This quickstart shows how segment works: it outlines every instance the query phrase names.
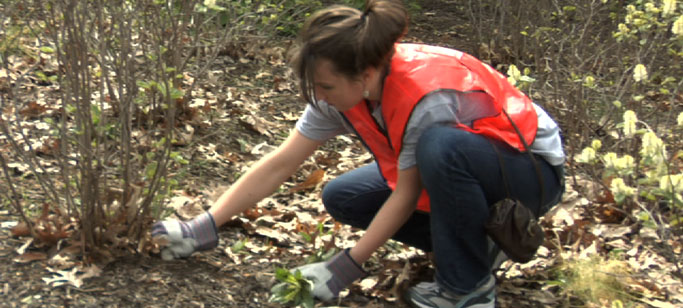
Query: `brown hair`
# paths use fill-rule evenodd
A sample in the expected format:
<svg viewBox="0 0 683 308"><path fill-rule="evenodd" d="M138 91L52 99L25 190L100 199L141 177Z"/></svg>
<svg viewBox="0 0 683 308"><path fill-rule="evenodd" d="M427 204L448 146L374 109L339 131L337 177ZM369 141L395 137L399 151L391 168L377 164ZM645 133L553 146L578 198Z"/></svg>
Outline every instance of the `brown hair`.
<svg viewBox="0 0 683 308"><path fill-rule="evenodd" d="M298 42L291 54L291 64L300 81L300 87L302 95L307 102L315 105L313 78L313 70L316 59L326 59L331 61L336 71L349 78L353 78L357 76L369 67L379 67L387 62L393 52L393 45L407 32L408 16L401 0L366 0L364 12L350 7L337 5L318 11L308 18L300 32Z"/></svg>

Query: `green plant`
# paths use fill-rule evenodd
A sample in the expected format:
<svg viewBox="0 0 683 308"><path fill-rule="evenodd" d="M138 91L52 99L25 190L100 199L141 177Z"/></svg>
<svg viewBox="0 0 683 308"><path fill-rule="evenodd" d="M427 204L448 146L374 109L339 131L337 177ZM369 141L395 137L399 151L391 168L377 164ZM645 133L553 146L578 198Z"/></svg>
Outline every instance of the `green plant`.
<svg viewBox="0 0 683 308"><path fill-rule="evenodd" d="M286 269L282 268L276 268L275 271L276 279L280 282L271 287L271 296L268 301L291 306L301 306L305 308L313 308L314 304L313 297L311 293L311 289L312 283L303 277L299 270L295 270L293 273Z"/></svg>
<svg viewBox="0 0 683 308"><path fill-rule="evenodd" d="M244 251L244 249L249 240L250 239L245 237L244 239L236 241L230 248L231 252L236 254L239 253L248 253Z"/></svg>
<svg viewBox="0 0 683 308"><path fill-rule="evenodd" d="M507 73L508 77L508 82L515 86L523 91L528 90L531 86L536 80L528 75L532 72L529 68L525 68L523 75L519 70L516 65L512 64L508 67Z"/></svg>
<svg viewBox="0 0 683 308"><path fill-rule="evenodd" d="M313 254L309 255L306 259L306 263L313 263L327 260L336 254L338 250L334 245L334 240L329 242L325 242L316 249ZM323 222L319 222L312 231L303 230L298 233L305 241L312 244L316 244L316 239L325 236L332 236L333 239L336 230L332 229L325 231Z"/></svg>
<svg viewBox="0 0 683 308"><path fill-rule="evenodd" d="M329 259L335 255L335 254L339 251L335 248L326 249L325 247L319 247L313 254L309 255L306 259L306 263L313 263L318 262L325 261Z"/></svg>
<svg viewBox="0 0 683 308"><path fill-rule="evenodd" d="M313 230L313 231L302 230L298 233L306 242L313 243L318 236L333 234L333 230L330 230L326 232L324 230L324 226L322 222L319 222Z"/></svg>

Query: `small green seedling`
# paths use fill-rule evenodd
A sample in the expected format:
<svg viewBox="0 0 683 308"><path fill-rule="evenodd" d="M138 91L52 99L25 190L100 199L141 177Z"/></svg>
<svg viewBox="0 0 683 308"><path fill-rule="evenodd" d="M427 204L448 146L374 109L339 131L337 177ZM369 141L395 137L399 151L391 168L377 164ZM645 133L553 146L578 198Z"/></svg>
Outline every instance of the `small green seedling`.
<svg viewBox="0 0 683 308"><path fill-rule="evenodd" d="M336 248L325 249L325 247L321 247L318 249L312 254L306 258L306 262L307 264L319 262L324 261L326 261L333 257L338 251Z"/></svg>
<svg viewBox="0 0 683 308"><path fill-rule="evenodd" d="M301 306L305 308L313 308L314 304L313 297L311 293L311 289L312 283L303 277L300 271L297 270L293 273L286 269L282 268L276 268L275 278L280 282L271 288L271 296L268 301L291 306Z"/></svg>

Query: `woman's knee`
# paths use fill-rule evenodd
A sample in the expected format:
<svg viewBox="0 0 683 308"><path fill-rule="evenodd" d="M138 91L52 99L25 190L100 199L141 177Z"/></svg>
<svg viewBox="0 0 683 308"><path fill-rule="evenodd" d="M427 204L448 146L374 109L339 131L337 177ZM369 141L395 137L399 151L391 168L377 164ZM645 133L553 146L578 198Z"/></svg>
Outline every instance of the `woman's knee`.
<svg viewBox="0 0 683 308"><path fill-rule="evenodd" d="M338 220L342 220L340 216L344 216L344 212L342 208L343 200L345 198L342 191L344 186L339 183L337 183L333 180L325 185L322 191L322 202L327 212L333 217Z"/></svg>
<svg viewBox="0 0 683 308"><path fill-rule="evenodd" d="M327 207L328 204L332 204L337 199L336 197L339 193L339 188L341 188L341 185L336 184L334 180L329 182L323 187L322 192L322 200L323 204Z"/></svg>
<svg viewBox="0 0 683 308"><path fill-rule="evenodd" d="M327 212L338 221L356 227L365 228L391 193L391 189L379 177L380 183L375 182L379 179L374 179L367 177L365 181L355 176L343 176L329 182L323 189L322 194L322 202Z"/></svg>
<svg viewBox="0 0 683 308"><path fill-rule="evenodd" d="M353 201L349 200L348 196L344 194L333 185L327 185L323 190L322 197L322 201L326 211L331 216L337 221L341 223L360 228L366 228L370 221L359 210Z"/></svg>

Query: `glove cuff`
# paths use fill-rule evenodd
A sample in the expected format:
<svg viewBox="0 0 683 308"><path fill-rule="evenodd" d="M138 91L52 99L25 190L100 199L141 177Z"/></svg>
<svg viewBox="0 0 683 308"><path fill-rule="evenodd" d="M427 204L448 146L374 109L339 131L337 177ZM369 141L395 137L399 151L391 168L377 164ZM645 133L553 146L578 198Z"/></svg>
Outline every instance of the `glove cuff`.
<svg viewBox="0 0 683 308"><path fill-rule="evenodd" d="M356 261L352 259L349 253L350 249L347 248L336 255L326 263L326 267L333 275L334 279L330 279L327 283L328 288L335 294L336 294L354 281L368 275Z"/></svg>
<svg viewBox="0 0 683 308"><path fill-rule="evenodd" d="M211 249L216 247L218 243L218 239L217 230L214 219L210 213L207 211L202 214L189 221L188 224L190 228L194 238L197 242L196 250L206 250Z"/></svg>

